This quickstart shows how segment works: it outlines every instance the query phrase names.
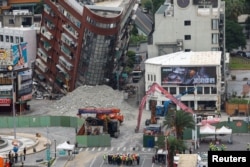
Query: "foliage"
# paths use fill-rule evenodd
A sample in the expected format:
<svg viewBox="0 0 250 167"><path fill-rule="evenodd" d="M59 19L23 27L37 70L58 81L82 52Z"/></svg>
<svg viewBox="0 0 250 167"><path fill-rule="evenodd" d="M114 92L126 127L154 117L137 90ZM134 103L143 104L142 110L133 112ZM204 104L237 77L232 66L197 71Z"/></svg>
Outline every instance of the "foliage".
<svg viewBox="0 0 250 167"><path fill-rule="evenodd" d="M153 5L151 0L148 0L144 2L143 6L149 11L153 10L152 9L152 7Z"/></svg>
<svg viewBox="0 0 250 167"><path fill-rule="evenodd" d="M243 13L244 13L245 4L245 0L225 0L226 7L225 11L226 9L226 19L231 20L237 22L238 16L242 14Z"/></svg>
<svg viewBox="0 0 250 167"><path fill-rule="evenodd" d="M135 25L134 25L131 31L131 33L132 35L137 36L138 34L138 30Z"/></svg>
<svg viewBox="0 0 250 167"><path fill-rule="evenodd" d="M228 103L237 104L248 104L248 100L247 99L243 99L239 98L241 99L237 98L232 98L230 99L229 99Z"/></svg>
<svg viewBox="0 0 250 167"><path fill-rule="evenodd" d="M230 59L230 63L229 66L231 70L250 70L250 64L249 66L250 62L250 59L248 59L240 57L232 57L231 55Z"/></svg>
<svg viewBox="0 0 250 167"><path fill-rule="evenodd" d="M132 34L130 38L130 39L129 43L132 44L137 44L141 42L147 41L147 37L142 35L134 35Z"/></svg>
<svg viewBox="0 0 250 167"><path fill-rule="evenodd" d="M209 146L209 150L212 151L225 151L227 147L223 144L219 146L215 145L212 143L210 143Z"/></svg>
<svg viewBox="0 0 250 167"><path fill-rule="evenodd" d="M44 3L44 0L42 0L38 3L37 4L35 7L34 12L36 14L42 14L44 6L43 7Z"/></svg>
<svg viewBox="0 0 250 167"><path fill-rule="evenodd" d="M142 0L142 4L145 8L150 9L150 12L151 10L154 15L156 12L163 3L164 5L165 0Z"/></svg>
<svg viewBox="0 0 250 167"><path fill-rule="evenodd" d="M245 28L247 33L247 37L249 40L250 36L250 17L248 16L245 22L246 24Z"/></svg>
<svg viewBox="0 0 250 167"><path fill-rule="evenodd" d="M237 49L238 47L245 48L246 44L246 40L244 35L243 33L243 29L239 24L232 20L226 20L226 43L227 51L232 51L233 49Z"/></svg>
<svg viewBox="0 0 250 167"><path fill-rule="evenodd" d="M168 146L167 144L168 152L168 157L167 161L168 161L170 167L173 167L174 157L174 156L176 153L176 151L181 152L182 152L187 149L186 145L184 144L183 140L179 140L177 139L173 136L169 136L167 140L167 142Z"/></svg>
<svg viewBox="0 0 250 167"><path fill-rule="evenodd" d="M173 127L175 128L176 134L177 139L183 139L183 137L184 129L187 128L194 129L195 127L195 122L192 115L190 113L180 110L178 110L174 113L168 112L168 113L165 118L164 125L169 125L167 126Z"/></svg>
<svg viewBox="0 0 250 167"><path fill-rule="evenodd" d="M128 58L126 62L126 66L130 67L128 68L133 68L135 61L135 57L136 53L133 51L128 51L127 54L127 58Z"/></svg>

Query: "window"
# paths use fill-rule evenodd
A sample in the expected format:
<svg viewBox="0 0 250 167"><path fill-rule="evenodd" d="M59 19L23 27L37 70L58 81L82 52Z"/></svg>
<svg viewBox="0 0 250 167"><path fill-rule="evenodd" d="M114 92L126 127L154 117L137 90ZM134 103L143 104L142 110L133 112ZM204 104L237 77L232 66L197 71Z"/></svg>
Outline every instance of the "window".
<svg viewBox="0 0 250 167"><path fill-rule="evenodd" d="M179 87L179 94L182 93L186 91L186 87Z"/></svg>
<svg viewBox="0 0 250 167"><path fill-rule="evenodd" d="M204 94L210 94L210 87L204 87Z"/></svg>
<svg viewBox="0 0 250 167"><path fill-rule="evenodd" d="M197 87L197 94L203 94L203 87Z"/></svg>
<svg viewBox="0 0 250 167"><path fill-rule="evenodd" d="M211 87L211 93L213 94L217 94L217 88L215 87Z"/></svg>
<svg viewBox="0 0 250 167"><path fill-rule="evenodd" d="M13 37L14 36L10 36L10 43L13 43L14 42Z"/></svg>
<svg viewBox="0 0 250 167"><path fill-rule="evenodd" d="M14 24L14 19L9 19L9 24Z"/></svg>
<svg viewBox="0 0 250 167"><path fill-rule="evenodd" d="M156 81L156 75L154 75L154 81Z"/></svg>
<svg viewBox="0 0 250 167"><path fill-rule="evenodd" d="M19 37L16 37L16 43L19 43Z"/></svg>
<svg viewBox="0 0 250 167"><path fill-rule="evenodd" d="M219 51L219 48L215 47L214 47L210 50L213 51Z"/></svg>
<svg viewBox="0 0 250 167"><path fill-rule="evenodd" d="M171 87L169 88L170 90L170 94L174 95L175 93L176 95L176 87Z"/></svg>
<svg viewBox="0 0 250 167"><path fill-rule="evenodd" d="M219 34L215 33L213 33L212 36L212 44L218 44Z"/></svg>
<svg viewBox="0 0 250 167"><path fill-rule="evenodd" d="M6 36L6 42L9 42L9 36Z"/></svg>
<svg viewBox="0 0 250 167"><path fill-rule="evenodd" d="M184 36L185 40L191 40L191 35L186 35Z"/></svg>
<svg viewBox="0 0 250 167"><path fill-rule="evenodd" d="M212 19L212 30L218 30L219 26L219 20L217 19Z"/></svg>
<svg viewBox="0 0 250 167"><path fill-rule="evenodd" d="M184 25L186 26L190 26L191 25L191 21L190 20L186 20L185 22L184 20Z"/></svg>
<svg viewBox="0 0 250 167"><path fill-rule="evenodd" d="M0 35L0 41L3 42L3 35Z"/></svg>
<svg viewBox="0 0 250 167"><path fill-rule="evenodd" d="M190 49L185 49L185 52L190 52L192 50Z"/></svg>
<svg viewBox="0 0 250 167"><path fill-rule="evenodd" d="M24 42L23 37L20 37L20 42Z"/></svg>

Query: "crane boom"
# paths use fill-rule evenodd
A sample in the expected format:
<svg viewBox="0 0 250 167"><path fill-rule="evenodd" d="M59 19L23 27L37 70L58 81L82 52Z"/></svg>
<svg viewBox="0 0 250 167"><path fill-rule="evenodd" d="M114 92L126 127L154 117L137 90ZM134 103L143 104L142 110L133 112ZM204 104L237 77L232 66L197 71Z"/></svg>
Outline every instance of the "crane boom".
<svg viewBox="0 0 250 167"><path fill-rule="evenodd" d="M137 126L135 130L135 132L138 132L140 127L141 119L143 110L148 96L153 93L158 90L160 92L167 98L171 100L174 103L180 107L183 111L188 112L193 114L194 113L193 110L180 101L175 97L171 94L158 84L157 83L153 83L149 90L147 91L145 96L143 97L139 107L139 111L137 121Z"/></svg>

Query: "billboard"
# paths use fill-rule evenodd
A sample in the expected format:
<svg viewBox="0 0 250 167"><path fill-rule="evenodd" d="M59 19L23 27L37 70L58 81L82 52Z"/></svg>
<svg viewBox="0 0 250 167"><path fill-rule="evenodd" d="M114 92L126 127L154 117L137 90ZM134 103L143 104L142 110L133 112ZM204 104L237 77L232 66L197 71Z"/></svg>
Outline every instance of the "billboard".
<svg viewBox="0 0 250 167"><path fill-rule="evenodd" d="M0 49L0 70L2 71L6 71L6 66L13 65L12 58L10 52L10 50L6 50L2 49L1 51Z"/></svg>
<svg viewBox="0 0 250 167"><path fill-rule="evenodd" d="M27 42L22 42L24 43L17 44L13 44L11 47L13 59L14 70L16 70L26 68L28 67L28 63L27 50Z"/></svg>
<svg viewBox="0 0 250 167"><path fill-rule="evenodd" d="M32 71L30 70L25 70L27 71L18 72L18 78L17 76L18 84L18 98L20 98L22 96L27 95L31 93L32 93L33 84L32 77Z"/></svg>
<svg viewBox="0 0 250 167"><path fill-rule="evenodd" d="M216 67L180 67L177 66L173 67L162 67L161 70L161 85L173 84L184 85L206 84L216 84Z"/></svg>

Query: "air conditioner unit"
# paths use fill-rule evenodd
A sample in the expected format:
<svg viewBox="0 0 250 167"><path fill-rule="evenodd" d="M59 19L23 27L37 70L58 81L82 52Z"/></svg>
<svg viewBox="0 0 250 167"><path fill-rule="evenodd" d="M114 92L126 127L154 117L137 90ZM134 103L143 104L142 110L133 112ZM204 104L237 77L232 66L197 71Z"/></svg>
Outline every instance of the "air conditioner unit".
<svg viewBox="0 0 250 167"><path fill-rule="evenodd" d="M183 44L183 42L182 41L178 41L177 44L177 46L182 46Z"/></svg>

